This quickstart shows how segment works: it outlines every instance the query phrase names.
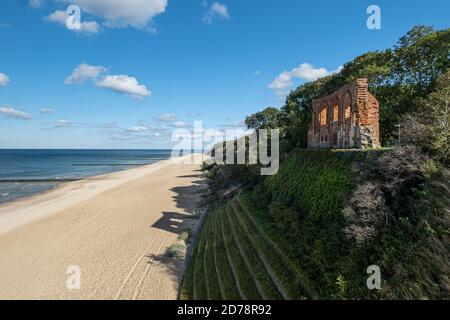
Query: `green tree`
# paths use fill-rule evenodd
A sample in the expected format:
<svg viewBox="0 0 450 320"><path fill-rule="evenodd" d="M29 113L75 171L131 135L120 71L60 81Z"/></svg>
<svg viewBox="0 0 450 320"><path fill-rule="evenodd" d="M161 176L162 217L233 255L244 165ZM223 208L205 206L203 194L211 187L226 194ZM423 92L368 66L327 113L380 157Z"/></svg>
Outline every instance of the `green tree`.
<svg viewBox="0 0 450 320"><path fill-rule="evenodd" d="M260 112L251 115L246 117L245 122L246 126L250 129L272 129L279 128L280 124L280 112L277 108L269 107Z"/></svg>
<svg viewBox="0 0 450 320"><path fill-rule="evenodd" d="M418 113L421 121L430 131L430 135L431 139L430 143L430 147L442 162L448 165L450 164L450 70L449 70L439 78L436 85L436 90L432 93L421 103L421 107Z"/></svg>
<svg viewBox="0 0 450 320"><path fill-rule="evenodd" d="M430 27L418 26L413 28L391 49L366 53L345 64L340 72L313 82L303 84L290 93L281 109L280 123L284 131L282 145L286 151L298 146L307 147L307 134L311 117L312 100L331 93L348 83L360 77L369 78L370 90L378 100L381 106L380 115L381 137L382 143L387 146L396 136L395 125L401 122L404 115L416 112L421 101L434 91L438 77L447 71L450 66L450 62L448 58L450 50L450 29L436 31Z"/></svg>

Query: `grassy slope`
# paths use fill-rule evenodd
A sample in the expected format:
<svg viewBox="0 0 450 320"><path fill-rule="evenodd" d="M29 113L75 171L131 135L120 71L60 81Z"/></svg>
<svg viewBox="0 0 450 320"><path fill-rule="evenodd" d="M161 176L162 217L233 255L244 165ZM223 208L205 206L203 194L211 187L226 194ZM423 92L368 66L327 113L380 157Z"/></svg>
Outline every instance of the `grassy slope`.
<svg viewBox="0 0 450 320"><path fill-rule="evenodd" d="M182 288L182 298L191 299L221 298L228 299L256 299L263 298L270 299L367 298L406 297L411 294L409 289L392 289L403 275L400 271L405 267L402 250L408 247L408 241L400 238L397 231L383 234L374 247L359 248L344 237L343 228L345 223L342 212L347 197L358 181L362 165L368 157L378 156L381 151L296 150L282 165L277 175L271 177L251 191L242 193L230 201L223 203L210 213L200 234ZM389 265L398 266L397 270L388 271L398 275L383 275L392 279L383 279L386 290L379 292L368 292L366 285L366 267L373 264L380 265L383 270L390 270L384 261L390 261ZM426 261L411 255L408 260L415 263L419 270L426 267ZM204 257L214 253L210 248L215 249L215 258ZM399 263L392 264L392 257L399 259ZM204 268L197 268L198 263Z"/></svg>
<svg viewBox="0 0 450 320"><path fill-rule="evenodd" d="M225 293L223 298L227 299L236 298L297 299L318 297L316 290L297 259L298 257L287 249L291 246L272 231L270 223L264 219L264 213L252 205L251 195L247 193L239 196L210 213L199 236L182 288L182 298L209 299L221 298L221 292ZM324 154L323 150L310 152L311 159L301 159L297 154L295 158L301 162L292 163L288 161L282 166L278 175L267 184L271 187L276 188L286 197L296 197L302 202L308 200L297 190L291 191L296 182L312 177L300 177L300 173L309 172L314 176L314 183L307 192L316 196L324 189L324 185L334 186L330 193L330 197L325 203L326 209L323 214L318 213L322 208L312 205L313 201L307 201L309 208L313 208L313 214L319 218L329 216L340 210L341 195L349 183L346 179L349 169L350 157L342 156L343 159L331 164L317 161L318 154ZM308 161L315 165L320 164L320 168L313 169L304 167ZM282 183L285 188L278 188L277 183ZM279 180L274 179L279 176Z"/></svg>

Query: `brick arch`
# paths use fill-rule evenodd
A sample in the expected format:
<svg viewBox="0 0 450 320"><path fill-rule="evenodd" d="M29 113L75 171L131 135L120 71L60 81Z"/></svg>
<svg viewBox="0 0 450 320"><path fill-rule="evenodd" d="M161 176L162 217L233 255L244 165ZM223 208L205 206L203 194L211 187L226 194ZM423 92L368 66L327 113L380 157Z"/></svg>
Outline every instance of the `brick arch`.
<svg viewBox="0 0 450 320"><path fill-rule="evenodd" d="M352 109L351 111L355 111L353 109L353 104L354 106L353 100L354 100L350 92L348 91L346 91L342 94L341 99L344 108L348 105L350 105Z"/></svg>
<svg viewBox="0 0 450 320"><path fill-rule="evenodd" d="M339 99L338 97L331 99L331 103L332 117L333 122L339 123L340 119L340 113L341 115Z"/></svg>
<svg viewBox="0 0 450 320"><path fill-rule="evenodd" d="M329 112L329 104L327 103L325 103L321 105L320 104L318 112L319 116L319 124L320 126L327 125L329 116L328 114Z"/></svg>
<svg viewBox="0 0 450 320"><path fill-rule="evenodd" d="M342 96L343 123L343 147L351 147L352 143L352 139L351 135L353 119L354 105L352 97L350 92L346 91Z"/></svg>
<svg viewBox="0 0 450 320"><path fill-rule="evenodd" d="M330 117L330 106L329 101L325 101L318 105L318 124L319 144L322 146L327 146L329 141L329 137Z"/></svg>
<svg viewBox="0 0 450 320"><path fill-rule="evenodd" d="M313 147L355 148L375 147L379 147L379 105L375 98L368 92L368 80L364 77L351 82L327 96L312 100L314 121L308 132L308 146ZM322 114L322 120L325 116L329 119L320 126L319 115L325 105L327 112ZM323 135L328 135L328 141L322 141ZM336 111L336 104L338 107Z"/></svg>
<svg viewBox="0 0 450 320"><path fill-rule="evenodd" d="M340 138L341 117L340 102L338 97L334 97L331 101L331 111L330 113L331 117L330 134L330 142L331 146L336 148L340 147L341 142L339 136Z"/></svg>

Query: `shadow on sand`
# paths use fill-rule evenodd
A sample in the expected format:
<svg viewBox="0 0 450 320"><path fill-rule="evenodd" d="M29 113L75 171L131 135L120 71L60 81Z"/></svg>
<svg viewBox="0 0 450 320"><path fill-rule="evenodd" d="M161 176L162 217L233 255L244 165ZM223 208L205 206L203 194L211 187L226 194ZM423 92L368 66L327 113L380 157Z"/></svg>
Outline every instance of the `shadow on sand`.
<svg viewBox="0 0 450 320"><path fill-rule="evenodd" d="M167 272L167 273L172 280L177 283L181 283L182 277L182 272L184 268L184 263L186 263L182 260L177 259L165 256L166 255L157 255L151 254L153 255L148 255L147 258L149 259L147 263L155 264L164 266L164 267Z"/></svg>
<svg viewBox="0 0 450 320"><path fill-rule="evenodd" d="M200 179L192 182L189 186L175 187L171 189L175 194L173 197L176 203L176 207L182 210L184 213L168 212L163 212L163 216L152 225L152 227L171 232L177 234L181 234L185 229L190 228L192 229L197 223L198 216L194 215L194 211L197 207L206 188L205 181ZM201 172L197 175L178 176L179 179L185 179L200 178Z"/></svg>

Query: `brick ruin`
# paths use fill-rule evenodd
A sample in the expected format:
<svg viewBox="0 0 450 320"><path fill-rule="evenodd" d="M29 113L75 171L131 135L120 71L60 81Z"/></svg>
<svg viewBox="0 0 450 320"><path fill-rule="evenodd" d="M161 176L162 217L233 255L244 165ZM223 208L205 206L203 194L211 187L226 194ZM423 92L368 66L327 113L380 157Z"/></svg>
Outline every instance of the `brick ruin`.
<svg viewBox="0 0 450 320"><path fill-rule="evenodd" d="M379 104L375 97L368 90L368 79L362 78L350 83L330 95L313 100L313 108L312 121L309 128L308 135L308 148L375 148L380 147L379 128Z"/></svg>

